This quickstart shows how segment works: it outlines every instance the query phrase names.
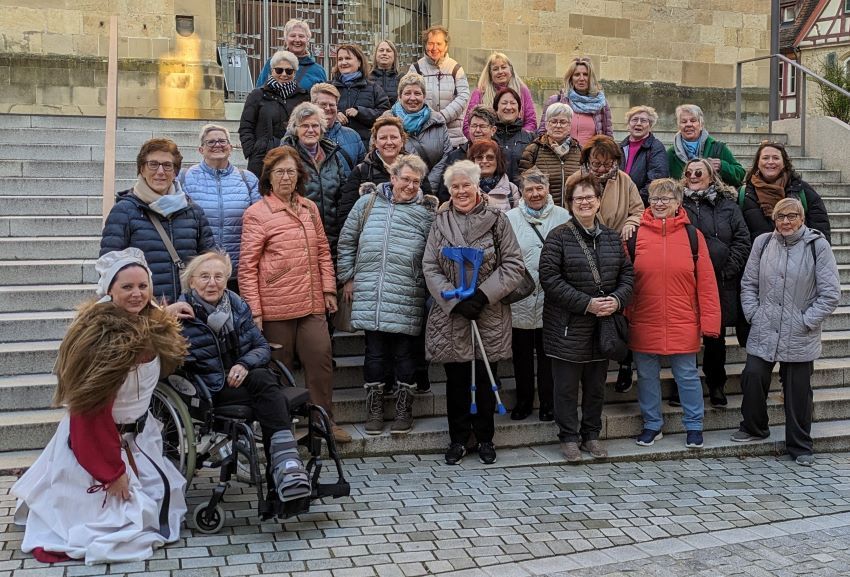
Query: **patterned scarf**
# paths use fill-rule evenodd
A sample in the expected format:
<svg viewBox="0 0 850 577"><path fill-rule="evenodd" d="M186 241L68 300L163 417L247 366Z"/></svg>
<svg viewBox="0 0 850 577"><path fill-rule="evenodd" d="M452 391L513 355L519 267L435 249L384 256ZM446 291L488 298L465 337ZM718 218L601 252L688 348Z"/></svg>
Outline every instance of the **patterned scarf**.
<svg viewBox="0 0 850 577"><path fill-rule="evenodd" d="M273 76L270 76L266 84L267 87L276 94L285 100L290 96L296 92L298 88L297 84L294 80L282 84L276 80Z"/></svg>
<svg viewBox="0 0 850 577"><path fill-rule="evenodd" d="M619 170L619 166L615 163L610 171L601 177L597 176L598 179L604 189L608 181L612 178L616 177ZM585 175L590 173L594 174L588 164L586 164L581 167L582 174Z"/></svg>
<svg viewBox="0 0 850 577"><path fill-rule="evenodd" d="M554 208L554 202L550 194L546 196L546 203L540 210L534 210L527 205L524 198L520 199L519 207L527 221L541 221L547 218Z"/></svg>
<svg viewBox="0 0 850 577"><path fill-rule="evenodd" d="M489 193L498 183L501 179L501 175L494 174L493 176L487 177L482 176L479 183L479 187L482 192Z"/></svg>
<svg viewBox="0 0 850 577"><path fill-rule="evenodd" d="M607 101L603 91L599 91L595 96L581 95L571 88L568 94L571 108L578 113L593 115L605 107Z"/></svg>
<svg viewBox="0 0 850 577"><path fill-rule="evenodd" d="M426 103L422 109L414 113L410 113L404 110L400 100L393 105L392 110L393 114L402 120L404 129L407 134L411 136L415 136L419 134L428 120L430 119L431 113L431 109Z"/></svg>
<svg viewBox="0 0 850 577"><path fill-rule="evenodd" d="M714 204L717 196L717 191L715 185L711 184L707 189L700 191L694 191L688 188L684 188L684 195L697 203L701 203L702 201L707 200Z"/></svg>

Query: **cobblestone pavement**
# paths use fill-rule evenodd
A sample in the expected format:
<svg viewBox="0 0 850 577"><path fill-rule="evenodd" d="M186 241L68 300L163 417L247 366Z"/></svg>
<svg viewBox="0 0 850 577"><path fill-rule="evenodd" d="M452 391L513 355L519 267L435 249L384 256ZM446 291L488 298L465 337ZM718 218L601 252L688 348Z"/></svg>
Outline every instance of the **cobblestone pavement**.
<svg viewBox="0 0 850 577"><path fill-rule="evenodd" d="M413 576L443 573L503 577L550 574L590 576L584 567L605 566L592 575L684 575L676 569L692 566L713 575L850 575L850 535L850 454L822 454L813 468L800 467L785 458L763 457L588 464L578 467L531 464L524 450L504 451L496 466L483 467L470 455L460 467L445 466L439 455L346 459L345 468L352 485L352 497L314 504L311 512L292 522L258 522L252 488L236 483L226 495L227 524L219 535L207 536L186 528L180 541L159 551L147 562L89 567L73 562L46 567L20 552L21 529L10 524L14 503L8 491L15 478L0 477L0 576L29 577L146 573L154 577L230 576L264 574L321 577ZM189 492L190 510L209 496L216 479L206 470L197 476ZM730 572L711 568L726 559ZM777 543L788 543L787 553L779 552ZM735 563L756 556L753 563ZM781 566L780 558L796 560ZM796 545L804 535L806 547Z"/></svg>

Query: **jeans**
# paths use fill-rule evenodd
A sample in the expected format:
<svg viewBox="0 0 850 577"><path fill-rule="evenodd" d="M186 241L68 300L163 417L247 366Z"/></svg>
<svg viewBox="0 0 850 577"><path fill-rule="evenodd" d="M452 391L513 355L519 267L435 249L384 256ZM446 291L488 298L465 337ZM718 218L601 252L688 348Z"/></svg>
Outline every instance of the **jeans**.
<svg viewBox="0 0 850 577"><path fill-rule="evenodd" d="M400 383L412 384L416 366L416 360L414 352L417 337L404 334L379 331L365 331L365 344L364 379L366 383L377 383L383 381L388 367L393 367L395 377Z"/></svg>
<svg viewBox="0 0 850 577"><path fill-rule="evenodd" d="M701 384L696 364L696 353L667 355L679 393L683 411L682 423L687 431L702 431L704 408ZM634 356L638 377L638 399L644 423L644 428L656 431L661 431L664 423L661 408L661 390L660 375L662 355L634 352Z"/></svg>
<svg viewBox="0 0 850 577"><path fill-rule="evenodd" d="M540 411L551 411L553 406L553 381L551 363L550 359L544 354L542 329L514 329L512 331L512 349L517 398L516 407L524 407L530 410L534 404L535 379L534 362L536 349L537 357L537 384Z"/></svg>
<svg viewBox="0 0 850 577"><path fill-rule="evenodd" d="M559 429L558 437L561 442L574 442L594 440L598 439L602 428L602 415L604 399L604 393L608 364L607 360L576 363L551 358L554 381L554 416ZM578 397L580 383L582 395L582 413L580 426L578 416Z"/></svg>

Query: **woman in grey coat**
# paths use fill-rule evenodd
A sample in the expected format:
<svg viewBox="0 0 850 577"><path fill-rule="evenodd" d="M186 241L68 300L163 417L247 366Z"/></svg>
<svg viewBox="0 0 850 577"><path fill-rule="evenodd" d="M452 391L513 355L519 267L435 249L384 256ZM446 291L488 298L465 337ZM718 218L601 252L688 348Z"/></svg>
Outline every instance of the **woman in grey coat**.
<svg viewBox="0 0 850 577"><path fill-rule="evenodd" d="M452 199L438 210L427 241L422 266L428 290L435 303L429 312L426 327L426 352L431 361L443 363L446 373L446 400L450 439L451 443L445 457L447 464L458 464L466 454L466 444L473 432L479 444L479 459L489 465L497 460L493 442L495 397L490 387L485 385L487 372L478 346L473 350L471 321L476 320L492 373L496 374L496 362L511 357L511 307L500 301L522 282L524 266L521 250L506 216L499 210L490 206L479 189L480 167L465 159L454 164L446 170L445 182ZM442 293L459 287L458 265L441 253L444 247L468 247L483 250L483 257L474 294L461 301L443 298ZM470 381L473 361L478 375L477 414L470 414Z"/></svg>
<svg viewBox="0 0 850 577"><path fill-rule="evenodd" d="M840 286L836 261L829 244L822 233L803 224L804 211L801 202L794 198L785 198L776 203L773 214L775 232L763 234L756 239L744 272L741 287L741 303L744 314L751 327L747 345L747 359L741 378L743 396L741 429L732 435L732 441L744 442L767 438L770 434L766 401L774 365L780 362L780 376L784 392L786 449L799 465L811 466L814 461L811 428L813 401L811 382L813 363L821 354L821 324L837 307L840 296Z"/></svg>
<svg viewBox="0 0 850 577"><path fill-rule="evenodd" d="M422 327L426 290L422 267L422 256L437 206L437 198L421 194L421 184L427 172L423 161L414 155L399 156L390 167L390 182L377 185L365 182L361 187L361 196L349 214L341 233L338 248L338 280L343 286L343 299L352 303L351 323L354 328L364 330L366 343L364 371L368 416L365 428L367 434L381 434L384 426L383 403L383 382L388 363L394 362L394 371L399 384L395 419L391 426L391 434L409 433L413 424L412 408L415 385L414 378L418 356L415 350Z"/></svg>

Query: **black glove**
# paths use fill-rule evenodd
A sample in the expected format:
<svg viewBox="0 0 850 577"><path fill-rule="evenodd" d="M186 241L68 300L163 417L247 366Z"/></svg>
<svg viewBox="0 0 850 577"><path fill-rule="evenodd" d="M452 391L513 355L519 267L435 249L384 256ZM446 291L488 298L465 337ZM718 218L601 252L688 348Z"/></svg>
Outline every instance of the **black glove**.
<svg viewBox="0 0 850 577"><path fill-rule="evenodd" d="M470 320L477 320L483 311L485 306L489 303L487 296L479 289L476 289L473 295L457 304L451 312L459 314Z"/></svg>

